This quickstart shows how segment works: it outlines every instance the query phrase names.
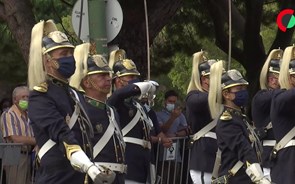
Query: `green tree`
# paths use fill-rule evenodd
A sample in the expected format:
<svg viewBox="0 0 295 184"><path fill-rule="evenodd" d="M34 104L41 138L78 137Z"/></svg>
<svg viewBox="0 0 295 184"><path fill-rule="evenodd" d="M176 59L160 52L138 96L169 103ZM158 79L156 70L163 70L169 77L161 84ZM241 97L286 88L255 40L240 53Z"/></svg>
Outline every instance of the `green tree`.
<svg viewBox="0 0 295 184"><path fill-rule="evenodd" d="M31 30L36 21L50 19L54 19L57 23L63 23L62 18L68 16L71 12L75 0L46 0L42 1L34 0L25 0L21 1L15 0L0 0L0 22L5 25L7 25L13 37L16 41L23 56L23 60L27 63L29 50ZM143 1L131 0L125 1L121 0L120 2L124 15L124 22L120 34L109 44L119 44L121 48L125 49L127 52L129 57L133 59L138 65L139 69L144 77L146 74L146 52L146 39L145 28L144 5ZM150 0L147 4L148 8L150 33L149 37L151 42L162 28L163 28L181 5L181 0L164 0L160 1L156 0ZM65 32L68 30L61 24ZM75 42L79 44L79 40Z"/></svg>
<svg viewBox="0 0 295 184"><path fill-rule="evenodd" d="M173 66L174 68L169 75L172 80L173 85L180 85L180 90L185 92L185 82L179 74L184 71L187 76L190 69L185 70L185 67L189 67L192 54L202 49L207 50L210 58L227 59L228 45L228 0L202 0L198 1L192 0L183 1L179 0L147 0L149 20L149 33L150 44L158 36L153 45L152 54L152 71L153 75L168 74ZM279 47L284 48L290 44L293 35L294 29L290 29L285 33L276 29L275 21L277 13L282 9L287 8L295 9L295 0L274 1L264 0L259 1L255 0L234 0L232 3L232 24L233 28L232 39L232 58L234 59L244 67L253 93L257 90L258 84L257 82L260 70L268 53L271 49ZM46 0L42 1L34 0L0 0L0 22L7 26L11 32L11 36L16 42L23 59L17 59L17 61L25 61L27 64L31 29L35 22L41 19L53 18L67 33L72 38L74 43L80 43L76 40L70 27L70 21L69 16L75 0ZM147 70L147 59L145 22L143 1L133 0L119 0L124 13L124 20L122 28L119 34L110 44L119 44L119 46L127 51L128 57L134 60L143 76L145 78ZM10 44L5 41L4 48ZM185 64L181 65L181 60L185 60ZM222 56L220 49L225 53ZM276 35L271 38L272 34ZM162 30L165 25L167 26Z"/></svg>
<svg viewBox="0 0 295 184"><path fill-rule="evenodd" d="M228 60L228 0L221 0L217 1L211 0L205 0L195 1L191 0L184 2L182 8L178 11L173 19L162 31L155 40L153 46L153 59L155 67L160 66L154 71L162 71L163 65L169 61L173 61L166 67L172 70L168 75L172 82L173 86L179 88L184 94L189 79L188 74L191 70L192 54L202 49L208 52L210 58ZM291 44L294 29L289 29L285 34L276 28L276 17L279 11L286 8L295 8L295 1L290 0L280 1L275 1L237 0L232 2L232 58L233 60L231 68L244 69L246 76L250 83L250 91L252 95L258 90L258 84L259 74L267 55L272 49L280 47L283 49L287 46ZM157 76L159 73L153 71L153 76Z"/></svg>

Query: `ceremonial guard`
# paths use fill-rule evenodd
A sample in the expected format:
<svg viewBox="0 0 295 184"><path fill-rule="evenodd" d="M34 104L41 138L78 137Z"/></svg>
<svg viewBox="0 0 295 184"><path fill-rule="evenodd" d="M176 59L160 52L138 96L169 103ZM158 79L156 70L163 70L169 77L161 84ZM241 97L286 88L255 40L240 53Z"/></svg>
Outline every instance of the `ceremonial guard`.
<svg viewBox="0 0 295 184"><path fill-rule="evenodd" d="M168 148L172 146L173 141L169 138L161 131L157 117L156 113L152 108L154 104L154 98L157 96L154 94L147 94L141 96L140 102L148 116L151 120L153 124L153 126L150 133L151 146L150 171L150 177L148 177L148 183L154 184L155 183L159 182L159 177L157 177L156 170L156 164L158 169L159 168L159 164L158 166L156 162L157 160L157 151L158 145L162 144L163 147ZM161 181L163 181L163 178L161 178Z"/></svg>
<svg viewBox="0 0 295 184"><path fill-rule="evenodd" d="M294 106L295 100L295 45L288 47L284 50L280 72L279 81L281 88L280 90L276 90L272 100L271 111L271 118L273 129L274 136L276 140L276 144L273 149L272 154L272 159L271 178L274 183L289 184L293 184L295 180L295 164L294 166L295 158L295 120L295 110Z"/></svg>
<svg viewBox="0 0 295 184"><path fill-rule="evenodd" d="M39 167L37 171L35 184L62 184L66 183L79 184L83 184L88 174L95 183L102 183L113 177L112 172L94 164L85 153L90 151L90 139L93 134L93 130L91 125L82 106L83 101L79 98L79 94L68 86L68 80L75 71L75 61L73 55L74 47L69 41L65 34L57 30L56 25L51 20L47 21L41 21L34 26L32 30L28 74L28 79L30 92L28 114L38 147L39 147L38 158Z"/></svg>
<svg viewBox="0 0 295 184"><path fill-rule="evenodd" d="M191 144L190 173L193 183L196 184L202 183L209 184L211 183L211 177L214 165L215 157L217 150L216 136L214 128L210 122L212 121L210 114L208 103L208 97L210 70L211 64L215 62L215 60L208 60L205 56L205 51L201 51L194 54L192 72L191 79L190 83L188 87L186 101L186 116L188 124L191 127L193 135L191 137Z"/></svg>
<svg viewBox="0 0 295 184"><path fill-rule="evenodd" d="M270 155L274 145L275 145L275 141L272 129L272 125L270 117L270 112L272 97L274 93L275 89L279 89L280 87L278 80L281 60L282 53L284 52L280 49L273 49L269 55L262 69L260 76L260 89L252 99L252 109L251 107L252 114L252 118L257 131L259 137L263 143L263 148L262 161L263 169L265 176L270 177Z"/></svg>
<svg viewBox="0 0 295 184"><path fill-rule="evenodd" d="M262 147L258 138L253 128L248 119L242 110L243 107L247 104L248 96L247 88L248 83L237 70L229 70L223 74L223 62L220 61L215 64L213 64L210 70L211 75L210 75L209 104L210 111L212 118L217 121L216 130L218 148L217 159L214 168L213 176L218 178L215 178L212 183L247 184L251 183L260 184L270 184L270 181L264 177L260 164L259 164L261 155ZM214 172L218 171L217 174Z"/></svg>
<svg viewBox="0 0 295 184"><path fill-rule="evenodd" d="M111 79L112 71L104 57L95 53L95 48L91 47L89 43L79 45L75 49L74 55L76 62L76 69L75 73L70 80L70 85L76 89L85 91L84 97L86 101L86 109L94 130L94 136L92 140L93 150L93 155L95 164L108 168L116 173L114 184L124 184L125 182L124 176L127 171L127 166L124 164L125 158L124 152L125 146L120 128L118 124L118 117L113 108L106 104L107 96L111 89ZM89 52L94 52L93 54Z"/></svg>
<svg viewBox="0 0 295 184"><path fill-rule="evenodd" d="M116 108L120 118L120 122L124 139L126 143L126 161L128 168L125 184L146 184L150 167L150 151L151 147L150 136L150 131L153 125L151 120L142 106L138 101L138 96L146 94L153 94L156 89L156 85L152 81L144 82L139 82L138 78L140 74L137 70L136 66L132 60L126 59L124 50L118 50L111 53L109 65L113 68L114 75L113 82L115 89L108 101L110 105L114 106Z"/></svg>

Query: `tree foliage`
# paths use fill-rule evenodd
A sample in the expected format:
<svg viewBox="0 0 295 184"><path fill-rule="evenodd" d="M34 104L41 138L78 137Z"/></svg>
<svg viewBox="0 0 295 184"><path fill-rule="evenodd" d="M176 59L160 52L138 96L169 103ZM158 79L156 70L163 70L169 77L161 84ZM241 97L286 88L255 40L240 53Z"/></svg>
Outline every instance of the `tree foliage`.
<svg viewBox="0 0 295 184"><path fill-rule="evenodd" d="M201 0L199 1L185 1L182 7L176 14L172 21L163 29L155 40L152 49L155 72L153 72L154 76L158 75L163 71L169 70L168 76L172 82L173 87L177 87L181 91L182 95L186 95L186 90L190 77L192 62L192 54L202 49L208 52L209 58L216 59L220 59L228 61L228 36L229 32L228 27L228 0L222 0L217 1L211 0ZM279 47L283 49L292 43L292 38L294 29L290 29L285 34L278 30L276 23L276 17L280 10L286 8L290 8L295 9L295 1L288 0L282 1L274 1L236 0L232 2L232 62L231 67L243 71L250 83L250 91L252 95L257 91L260 71L267 55L273 49Z"/></svg>
<svg viewBox="0 0 295 184"><path fill-rule="evenodd" d="M151 54L152 58L151 67L152 76L162 80L165 88L177 88L181 94L185 95L188 82L190 77L193 53L202 49L208 52L209 58L228 60L228 0L188 0L184 1L178 0L147 0L149 20L150 40L152 44ZM278 1L268 0L232 0L232 64L232 68L243 69L248 78L253 94L257 88L257 83L260 70L268 53L271 49L279 47L283 49L291 43L294 29L289 29L284 33L278 30L275 23L277 14L281 9L288 8L295 9L295 0ZM41 20L54 19L60 29L67 33L73 43L77 44L81 42L75 35L71 25L71 11L76 0L26 0L22 1L14 0L0 0L1 41L0 52L4 54L0 55L0 68L7 76L4 80L15 82L25 81L26 75L26 64L27 60L31 29L35 22ZM124 14L123 26L119 34L109 45L116 44L127 51L127 56L135 61L144 79L147 72L147 58L144 7L143 1L133 0L119 0ZM16 66L20 67L14 72Z"/></svg>

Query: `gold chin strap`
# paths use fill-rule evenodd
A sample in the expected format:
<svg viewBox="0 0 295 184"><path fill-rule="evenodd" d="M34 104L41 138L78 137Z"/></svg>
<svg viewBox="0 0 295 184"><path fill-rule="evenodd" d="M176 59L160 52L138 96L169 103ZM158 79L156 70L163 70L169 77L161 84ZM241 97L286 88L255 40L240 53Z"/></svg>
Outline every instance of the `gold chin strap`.
<svg viewBox="0 0 295 184"><path fill-rule="evenodd" d="M107 94L110 92L110 89L99 88L93 81L92 79L88 77L87 80L89 80L90 83L97 91Z"/></svg>

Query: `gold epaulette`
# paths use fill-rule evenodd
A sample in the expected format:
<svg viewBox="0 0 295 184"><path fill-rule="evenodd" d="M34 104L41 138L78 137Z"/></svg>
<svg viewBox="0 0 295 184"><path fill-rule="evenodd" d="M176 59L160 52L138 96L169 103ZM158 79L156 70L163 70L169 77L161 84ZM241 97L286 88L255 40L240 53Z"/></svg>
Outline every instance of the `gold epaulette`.
<svg viewBox="0 0 295 184"><path fill-rule="evenodd" d="M41 85L35 86L33 88L34 90L39 92L46 93L48 89L48 85L47 82L44 82L40 84Z"/></svg>
<svg viewBox="0 0 295 184"><path fill-rule="evenodd" d="M220 120L227 121L231 120L232 118L231 114L226 110L227 111L224 111L220 117Z"/></svg>

